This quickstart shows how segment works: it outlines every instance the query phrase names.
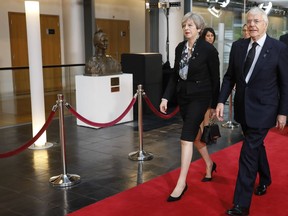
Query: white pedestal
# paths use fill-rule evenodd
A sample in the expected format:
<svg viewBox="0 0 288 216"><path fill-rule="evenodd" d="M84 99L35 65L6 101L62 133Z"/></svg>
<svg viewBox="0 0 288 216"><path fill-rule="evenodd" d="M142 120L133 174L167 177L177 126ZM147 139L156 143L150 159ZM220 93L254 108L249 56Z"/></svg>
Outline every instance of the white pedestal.
<svg viewBox="0 0 288 216"><path fill-rule="evenodd" d="M75 79L76 79L76 102L77 112L85 118L91 121L98 123L106 123L110 122L114 120L121 115L130 103L133 97L133 74L119 74L121 75L99 76L91 76L77 75ZM122 120L117 123L133 121L133 107ZM98 128L87 124L77 119L77 125ZM120 83L117 86L117 81Z"/></svg>

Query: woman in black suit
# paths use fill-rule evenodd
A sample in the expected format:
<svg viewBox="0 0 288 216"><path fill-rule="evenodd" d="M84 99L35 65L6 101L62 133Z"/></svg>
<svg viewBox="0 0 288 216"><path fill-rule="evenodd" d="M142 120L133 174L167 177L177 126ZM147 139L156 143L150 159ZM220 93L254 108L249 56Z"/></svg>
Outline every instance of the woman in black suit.
<svg viewBox="0 0 288 216"><path fill-rule="evenodd" d="M215 162L213 162L208 152L207 146L207 143L201 141L201 137L203 132L204 126L208 125L210 121L211 117L211 110L210 105L204 116L204 120L203 121L200 125L200 129L193 143L195 147L196 147L203 159L206 165L206 172L204 176L201 181L204 182L208 182L212 180L212 173L217 170L216 169L216 165L217 166ZM210 44L214 44L214 43L216 39L216 35L214 29L210 27L205 27L207 28L204 28L200 36L200 38L210 43ZM213 143L212 142L212 140L211 143L208 143L209 144Z"/></svg>
<svg viewBox="0 0 288 216"><path fill-rule="evenodd" d="M219 91L220 82L219 73L219 62L218 53L215 47L204 40L199 38L199 36L204 28L205 24L203 17L190 11L189 13L185 14L182 20L182 25L183 33L186 39L183 42L179 43L175 50L175 55L174 72L169 82L162 99L160 106L160 111L166 114L168 102L176 92L177 97L177 101L180 108L180 113L183 120L183 126L181 134L181 171L176 186L170 195L167 200L168 202L180 200L182 196L188 187L186 180L193 153L193 143L199 131L200 125L204 118L205 113L209 107L212 107L210 117L215 117L215 109L217 102Z"/></svg>

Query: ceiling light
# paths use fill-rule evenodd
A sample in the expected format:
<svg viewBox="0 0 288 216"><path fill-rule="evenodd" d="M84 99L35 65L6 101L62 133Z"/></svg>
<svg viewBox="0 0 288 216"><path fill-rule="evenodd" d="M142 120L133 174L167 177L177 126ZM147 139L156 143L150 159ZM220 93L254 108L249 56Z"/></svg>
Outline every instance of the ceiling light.
<svg viewBox="0 0 288 216"><path fill-rule="evenodd" d="M220 8L216 8L215 6L209 6L208 9L209 12L214 16L218 18L221 16L222 12Z"/></svg>
<svg viewBox="0 0 288 216"><path fill-rule="evenodd" d="M262 9L263 9L266 14L268 15L270 12L272 8L272 2L267 2L269 3L262 3L257 6Z"/></svg>
<svg viewBox="0 0 288 216"><path fill-rule="evenodd" d="M225 0L223 1L218 1L218 4L222 7L224 8L227 7L227 6L230 2L230 0Z"/></svg>

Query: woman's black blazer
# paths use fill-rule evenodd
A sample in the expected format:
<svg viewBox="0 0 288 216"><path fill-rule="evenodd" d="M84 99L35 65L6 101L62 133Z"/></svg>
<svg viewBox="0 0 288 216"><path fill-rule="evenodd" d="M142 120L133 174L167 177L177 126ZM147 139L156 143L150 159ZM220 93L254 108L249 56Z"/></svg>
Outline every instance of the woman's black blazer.
<svg viewBox="0 0 288 216"><path fill-rule="evenodd" d="M212 98L211 103L211 108L216 108L219 92L220 85L219 62L218 52L214 46L204 40L199 38L196 43L194 51L191 58L189 60L188 73L186 82L188 82L186 86L186 97L190 95L192 97L203 95L211 94ZM180 92L179 86L179 82L183 82L182 81L179 75L179 62L180 62L183 49L187 41L183 41L179 43L175 50L175 55L174 70L169 81L163 96L162 97L170 101L175 94L175 92Z"/></svg>

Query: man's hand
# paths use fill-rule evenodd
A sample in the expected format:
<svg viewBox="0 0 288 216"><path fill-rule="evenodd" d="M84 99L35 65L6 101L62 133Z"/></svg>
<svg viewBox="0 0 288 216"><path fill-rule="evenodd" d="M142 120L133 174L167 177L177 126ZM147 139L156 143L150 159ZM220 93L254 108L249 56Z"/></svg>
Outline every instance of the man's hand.
<svg viewBox="0 0 288 216"><path fill-rule="evenodd" d="M224 110L224 104L222 103L218 103L216 109L216 116L219 121L223 121L224 120L223 116Z"/></svg>
<svg viewBox="0 0 288 216"><path fill-rule="evenodd" d="M276 126L279 130L283 130L286 124L287 120L287 116L283 115L278 115L277 118Z"/></svg>

